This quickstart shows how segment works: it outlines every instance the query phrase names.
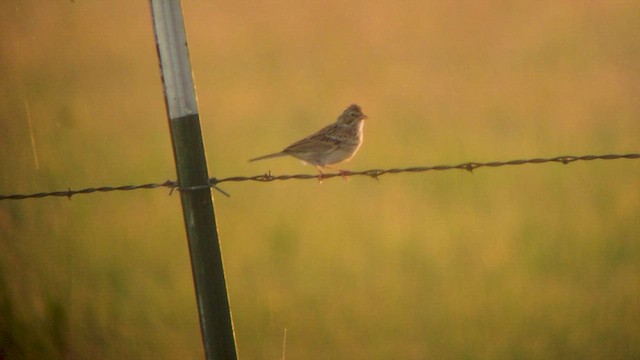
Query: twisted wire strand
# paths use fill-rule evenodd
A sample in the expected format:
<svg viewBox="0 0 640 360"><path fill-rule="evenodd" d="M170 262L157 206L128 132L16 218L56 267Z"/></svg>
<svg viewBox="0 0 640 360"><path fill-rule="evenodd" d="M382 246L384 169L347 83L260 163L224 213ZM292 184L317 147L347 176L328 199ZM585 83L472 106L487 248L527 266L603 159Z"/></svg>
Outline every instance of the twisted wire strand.
<svg viewBox="0 0 640 360"><path fill-rule="evenodd" d="M168 180L163 183L153 183L137 185L112 186L106 186L73 190L70 188L64 191L42 192L38 193L26 194L0 195L0 200L21 200L31 198L58 197L66 197L70 199L72 196L80 194L88 194L97 192L128 191L142 189L152 189L160 187L165 187L176 188L174 181Z"/></svg>
<svg viewBox="0 0 640 360"><path fill-rule="evenodd" d="M402 168L380 169L374 169L362 171L346 171L342 173L333 173L312 175L308 174L284 175L274 176L269 172L265 174L246 177L242 176L237 176L222 178L209 178L209 185L181 188L176 181L168 180L161 183L151 183L139 185L128 185L112 187L108 186L89 188L78 190L69 189L65 191L42 192L30 194L22 194L0 195L0 200L20 200L32 198L57 197L66 197L70 199L73 195L117 191L129 191L143 189L152 189L163 187L171 189L171 194L174 190L183 191L192 191L213 188L228 197L228 193L221 189L216 185L226 182L242 182L246 181L267 182L293 180L304 180L315 179L321 181L335 177L358 176L368 176L377 180L380 176L388 174L411 173L417 173L431 171L442 171L456 169L472 172L478 168L487 167L492 168L504 166L512 166L530 164L557 163L568 164L578 161L629 159L640 159L640 153L625 154L590 155L578 156L568 155L549 158L537 158L505 161L483 162L468 162L454 165L425 166Z"/></svg>

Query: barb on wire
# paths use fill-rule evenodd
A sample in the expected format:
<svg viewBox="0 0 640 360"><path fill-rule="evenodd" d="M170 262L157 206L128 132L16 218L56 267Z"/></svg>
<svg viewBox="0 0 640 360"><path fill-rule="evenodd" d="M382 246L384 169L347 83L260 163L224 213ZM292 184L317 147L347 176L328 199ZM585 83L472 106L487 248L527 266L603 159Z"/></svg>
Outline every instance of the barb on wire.
<svg viewBox="0 0 640 360"><path fill-rule="evenodd" d="M290 180L294 179L301 180L315 179L320 181L336 177L355 176L368 176L377 180L381 176L386 174L413 173L432 171L440 171L456 169L472 172L478 168L487 167L493 168L503 166L511 166L529 164L558 163L568 164L579 161L626 159L640 159L640 153L620 154L573 156L569 155L550 158L538 158L519 160L487 162L469 162L456 165L425 166L417 167L382 169L376 169L361 171L348 171L341 173L332 173L320 175L303 174L274 176L269 172L265 174L247 177L241 176L222 178L210 178L209 186L229 197L228 193L220 189L217 185L224 182L240 182L247 181L266 182ZM43 192L31 194L0 195L0 200L20 200L30 198L40 198L53 196L70 198L78 194L86 194L98 192L125 191L163 187L170 188L170 193L177 189L179 191L188 191L201 190L207 186L180 188L176 181L168 180L162 183L152 183L140 185L129 185L113 187L102 187L73 190L69 189L65 191Z"/></svg>

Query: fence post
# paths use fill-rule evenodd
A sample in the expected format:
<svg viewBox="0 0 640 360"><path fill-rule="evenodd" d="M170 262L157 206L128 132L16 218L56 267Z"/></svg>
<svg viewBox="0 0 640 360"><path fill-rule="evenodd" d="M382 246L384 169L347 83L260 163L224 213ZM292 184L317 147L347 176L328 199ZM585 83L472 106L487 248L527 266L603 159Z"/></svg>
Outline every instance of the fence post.
<svg viewBox="0 0 640 360"><path fill-rule="evenodd" d="M234 336L213 203L201 131L194 84L192 74L181 7L179 0L150 0L154 29L164 88L165 102L168 114L179 187L198 189L180 192L192 266L199 317L206 359L237 359Z"/></svg>

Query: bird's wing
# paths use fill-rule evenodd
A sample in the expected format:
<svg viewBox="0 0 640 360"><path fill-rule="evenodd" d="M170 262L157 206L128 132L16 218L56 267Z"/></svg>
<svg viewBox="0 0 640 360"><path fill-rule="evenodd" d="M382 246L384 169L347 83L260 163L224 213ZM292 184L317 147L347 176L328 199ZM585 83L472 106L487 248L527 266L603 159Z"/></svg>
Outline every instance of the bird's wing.
<svg viewBox="0 0 640 360"><path fill-rule="evenodd" d="M333 150L339 147L340 139L334 136L334 131L331 131L335 124L330 124L317 132L307 137L292 144L283 150L283 153L313 153L322 154Z"/></svg>

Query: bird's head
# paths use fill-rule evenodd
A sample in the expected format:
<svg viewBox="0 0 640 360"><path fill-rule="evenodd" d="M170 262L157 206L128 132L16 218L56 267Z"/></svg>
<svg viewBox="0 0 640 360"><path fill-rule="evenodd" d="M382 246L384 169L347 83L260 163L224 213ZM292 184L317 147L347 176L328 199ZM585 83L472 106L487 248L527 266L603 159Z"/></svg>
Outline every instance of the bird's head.
<svg viewBox="0 0 640 360"><path fill-rule="evenodd" d="M355 123L361 120L368 119L367 115L363 114L361 109L357 104L352 104L344 110L342 114L338 117L338 122L349 124Z"/></svg>

